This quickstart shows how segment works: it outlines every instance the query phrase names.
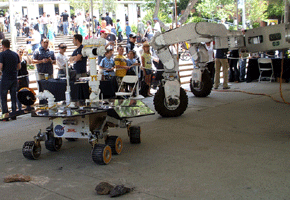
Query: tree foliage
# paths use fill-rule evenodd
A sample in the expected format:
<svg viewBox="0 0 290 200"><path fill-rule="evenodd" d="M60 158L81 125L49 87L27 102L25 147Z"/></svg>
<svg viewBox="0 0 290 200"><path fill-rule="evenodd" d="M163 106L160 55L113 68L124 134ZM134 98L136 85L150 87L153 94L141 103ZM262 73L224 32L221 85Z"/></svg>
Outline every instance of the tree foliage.
<svg viewBox="0 0 290 200"><path fill-rule="evenodd" d="M83 10L87 11L89 10L91 5L91 1L89 0L81 0L83 1L77 0L69 0L70 4L70 6L74 8L75 9L85 9Z"/></svg>
<svg viewBox="0 0 290 200"><path fill-rule="evenodd" d="M169 14L172 14L174 3L173 5L173 1L166 0L162 0L161 2L160 0L159 9L159 13L161 12ZM155 9L156 4L156 0L152 1L153 0L145 0L146 4L143 4L144 9L147 10L151 10Z"/></svg>
<svg viewBox="0 0 290 200"><path fill-rule="evenodd" d="M70 4L70 6L74 8L75 9L84 9L86 11L90 11L91 7L91 0L69 0ZM115 12L116 10L116 5L115 0L105 0L105 8L107 12ZM94 9L102 9L103 5L102 4L103 1L97 0L99 1L94 1ZM101 12L102 14L102 11Z"/></svg>
<svg viewBox="0 0 290 200"><path fill-rule="evenodd" d="M284 13L284 1L282 0L276 0L274 1L269 1L268 10L267 8L267 13L268 17L278 17L280 18Z"/></svg>
<svg viewBox="0 0 290 200"><path fill-rule="evenodd" d="M201 0L197 7L196 7L198 12L203 16L207 18L214 19L216 18L221 19L223 18L228 19L231 17L235 17L237 14L236 15L237 10L236 8L237 4L237 0ZM267 11L268 5L268 1L264 0L246 0L245 9L246 7L246 19L251 21L253 22L257 22L262 21L266 19L268 15L266 11Z"/></svg>
<svg viewBox="0 0 290 200"><path fill-rule="evenodd" d="M268 2L264 0L247 0L246 3L246 18L252 22L258 22L266 20L268 16L266 11L267 11L268 6Z"/></svg>

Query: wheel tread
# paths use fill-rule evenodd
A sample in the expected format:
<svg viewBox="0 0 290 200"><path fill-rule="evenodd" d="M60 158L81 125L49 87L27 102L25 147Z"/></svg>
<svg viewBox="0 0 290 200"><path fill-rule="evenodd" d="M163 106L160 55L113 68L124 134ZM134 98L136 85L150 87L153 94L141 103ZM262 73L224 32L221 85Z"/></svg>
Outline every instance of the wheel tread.
<svg viewBox="0 0 290 200"><path fill-rule="evenodd" d="M104 163L103 154L104 150L107 145L105 144L98 144L97 146L96 144L92 151L92 158L95 163L102 165L106 165L105 161Z"/></svg>
<svg viewBox="0 0 290 200"><path fill-rule="evenodd" d="M164 87L160 87L158 91L156 93L154 97L154 106L156 111L163 117L177 117L183 114L187 107L188 103L188 97L184 89L182 88L180 88L180 105L174 110L170 110L165 107L164 103L165 95L164 91Z"/></svg>
<svg viewBox="0 0 290 200"><path fill-rule="evenodd" d="M40 149L39 154L34 155L34 148L38 148L36 147L35 146L35 142L33 141L26 141L23 146L22 151L23 156L28 159L30 160L34 160L38 159L41 153L41 147L39 147Z"/></svg>

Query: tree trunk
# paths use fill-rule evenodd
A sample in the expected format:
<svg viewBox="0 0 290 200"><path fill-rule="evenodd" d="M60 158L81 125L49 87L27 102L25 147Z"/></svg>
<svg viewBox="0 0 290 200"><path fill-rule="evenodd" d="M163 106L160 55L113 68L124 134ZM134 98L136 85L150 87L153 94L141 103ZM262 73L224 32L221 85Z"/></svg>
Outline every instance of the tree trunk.
<svg viewBox="0 0 290 200"><path fill-rule="evenodd" d="M153 16L153 18L158 17L158 14L160 6L160 1L162 0L156 0L155 10ZM169 30L169 26L168 28L161 20L158 20L161 28L162 28L166 31Z"/></svg>
<svg viewBox="0 0 290 200"><path fill-rule="evenodd" d="M188 16L190 13L193 7L197 2L199 0L190 0L188 3L188 4L184 13L181 17L179 21L181 24L185 23L188 17Z"/></svg>
<svg viewBox="0 0 290 200"><path fill-rule="evenodd" d="M160 6L160 1L162 0L156 0L155 11L154 10L153 18L158 17L158 14Z"/></svg>

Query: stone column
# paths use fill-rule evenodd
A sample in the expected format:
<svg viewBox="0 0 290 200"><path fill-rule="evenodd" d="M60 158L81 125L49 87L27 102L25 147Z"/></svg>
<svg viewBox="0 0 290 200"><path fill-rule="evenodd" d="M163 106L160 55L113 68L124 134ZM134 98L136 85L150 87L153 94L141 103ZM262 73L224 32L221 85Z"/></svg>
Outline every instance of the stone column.
<svg viewBox="0 0 290 200"><path fill-rule="evenodd" d="M59 3L59 15L61 15L66 9L67 11L67 12L70 16L70 8L69 3L68 3L63 2Z"/></svg>
<svg viewBox="0 0 290 200"><path fill-rule="evenodd" d="M32 18L36 19L36 17L39 17L39 4L34 3L30 3L27 7L28 11L28 16L30 21L31 19Z"/></svg>
<svg viewBox="0 0 290 200"><path fill-rule="evenodd" d="M47 16L48 14L52 17L56 16L55 15L55 11L54 4L50 3L46 4L43 6L43 11L46 12Z"/></svg>
<svg viewBox="0 0 290 200"><path fill-rule="evenodd" d="M135 25L137 25L137 5L135 3L132 3L128 4L128 14L129 24L130 26L134 24Z"/></svg>
<svg viewBox="0 0 290 200"><path fill-rule="evenodd" d="M140 6L140 18L143 19L146 15L147 12L146 12L142 6L142 3Z"/></svg>
<svg viewBox="0 0 290 200"><path fill-rule="evenodd" d="M125 23L125 12L124 14L125 9L124 4L120 4L122 3L118 4L117 3L116 12L117 10L116 15L116 19L120 19L121 26L124 31Z"/></svg>

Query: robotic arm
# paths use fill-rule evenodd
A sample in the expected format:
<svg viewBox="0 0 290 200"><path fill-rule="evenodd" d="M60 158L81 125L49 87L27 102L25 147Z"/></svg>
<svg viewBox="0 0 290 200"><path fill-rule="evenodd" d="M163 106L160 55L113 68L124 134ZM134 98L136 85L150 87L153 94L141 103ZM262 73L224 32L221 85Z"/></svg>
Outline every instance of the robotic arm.
<svg viewBox="0 0 290 200"><path fill-rule="evenodd" d="M164 33L160 33L154 36L152 42L150 43L152 47L156 50L159 58L163 63L165 67L165 72L172 72L178 68L178 64L175 58L174 59L169 50L169 45L175 44L181 42L187 42L192 45L189 50L194 59L200 65L204 66L208 59L207 51L202 42L209 42L216 38L218 48L228 48L228 35L233 34L228 31L224 25L220 24L216 24L204 22L197 23L191 23ZM242 34L239 35L242 36Z"/></svg>
<svg viewBox="0 0 290 200"><path fill-rule="evenodd" d="M204 74L209 57L206 49L203 43L207 42L214 41L214 49L222 49L227 48L231 50L241 48L245 48L250 52L254 52L283 49L288 49L290 46L290 24L283 24L258 28L257 29L247 30L245 35L240 31L228 31L225 26L221 24L216 24L204 22L200 22L198 23L191 23L169 31L155 35L152 40L151 45L164 65L164 70L161 91L165 94L161 95L157 92L154 98L155 108L160 115L167 117L181 115L186 110L187 104L183 99L187 98L182 91L180 84L176 77L176 72L178 68L177 59L173 56L169 50L169 45L175 44L181 42L187 42L192 45L189 50L196 63L197 68L193 69L191 83L191 90L198 91L198 95L203 97L208 95L213 87L210 78L206 78L205 74ZM206 83L207 87L204 86Z"/></svg>

